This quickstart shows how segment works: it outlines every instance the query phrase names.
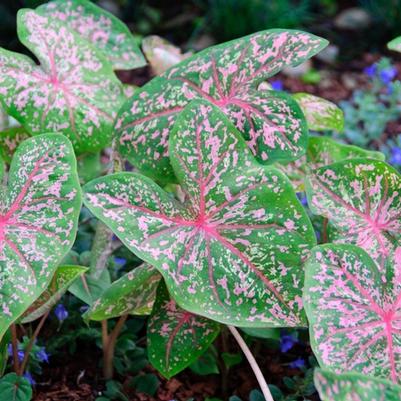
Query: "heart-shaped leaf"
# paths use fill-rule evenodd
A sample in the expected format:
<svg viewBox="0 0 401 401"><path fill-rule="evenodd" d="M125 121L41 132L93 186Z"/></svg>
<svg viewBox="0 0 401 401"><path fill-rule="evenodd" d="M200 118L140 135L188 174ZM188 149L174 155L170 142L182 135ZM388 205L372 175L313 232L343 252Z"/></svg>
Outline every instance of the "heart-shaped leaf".
<svg viewBox="0 0 401 401"><path fill-rule="evenodd" d="M322 401L399 401L401 398L401 387L389 381L351 372L346 374L338 375L332 372L316 369L314 373L314 382Z"/></svg>
<svg viewBox="0 0 401 401"><path fill-rule="evenodd" d="M88 0L55 0L40 6L36 10L37 12L60 21L78 34L92 43L112 64L114 69L119 70L127 70L142 67L147 64L132 34L126 25L112 14L94 4Z"/></svg>
<svg viewBox="0 0 401 401"><path fill-rule="evenodd" d="M401 248L397 248L393 259L386 264L385 269L381 269L364 250L353 245L336 245L330 244L316 247L306 265L304 302L310 326L311 345L320 364L340 373L352 370L380 377L391 378L395 383L400 381L399 374L401 367Z"/></svg>
<svg viewBox="0 0 401 401"><path fill-rule="evenodd" d="M6 163L10 164L12 159L13 155L20 143L27 139L31 136L25 128L21 127L12 127L0 132L0 154Z"/></svg>
<svg viewBox="0 0 401 401"><path fill-rule="evenodd" d="M303 274L302 264L315 240L310 222L285 176L273 167L262 166L256 162L241 136L229 120L217 107L205 102L195 101L184 110L177 121L170 139L170 155L173 168L188 201L183 205L149 179L136 173L121 173L97 179L85 186L87 207L113 231L136 255L157 268L164 277L171 294L182 307L189 311L224 323L255 327L278 326L295 326L305 324L301 301Z"/></svg>
<svg viewBox="0 0 401 401"><path fill-rule="evenodd" d="M203 317L195 315L180 308L174 300L170 298L165 284L162 281L158 287L156 301L152 313L148 322L147 337L148 341L148 357L152 365L168 379L175 375L190 365L208 349L219 333L220 329L220 325L213 321Z"/></svg>
<svg viewBox="0 0 401 401"><path fill-rule="evenodd" d="M329 238L334 242L355 244L366 250L373 259L383 266L387 257L401 238L401 222L400 218L401 202L400 190L401 184L401 177L395 169L383 162L374 160L362 159L356 159L337 163L318 169L308 179L306 185L309 205L313 213L326 217L330 224Z"/></svg>
<svg viewBox="0 0 401 401"><path fill-rule="evenodd" d="M304 191L304 182L308 173L313 171L321 167L329 165L339 161L357 158L369 158L384 161L386 156L383 153L375 151L370 151L356 146L343 144L336 141L328 137L318 137L310 136L308 140L308 145L306 155L295 161L285 164L281 163L276 164L290 179L297 191Z"/></svg>
<svg viewBox="0 0 401 401"><path fill-rule="evenodd" d="M292 96L300 106L306 118L307 123L309 130L320 131L331 130L341 132L344 130L344 113L337 105L325 99L306 93L297 93Z"/></svg>
<svg viewBox="0 0 401 401"><path fill-rule="evenodd" d="M88 269L81 266L69 266L67 265L58 267L48 287L32 305L27 310L22 317L21 323L29 323L39 318L52 308L61 298L71 284Z"/></svg>
<svg viewBox="0 0 401 401"><path fill-rule="evenodd" d="M52 278L57 267L74 242L81 202L81 193L76 168L76 161L71 144L65 136L58 134L45 134L28 139L18 147L11 165L8 178L8 188L0 188L0 340L10 324L16 320L39 296L47 287Z"/></svg>
<svg viewBox="0 0 401 401"><path fill-rule="evenodd" d="M0 393L3 399L9 401L31 401L32 397L32 390L31 386L29 382L25 377L17 375L16 373L9 373L0 379Z"/></svg>
<svg viewBox="0 0 401 401"><path fill-rule="evenodd" d="M181 49L175 46L160 36L154 35L145 37L142 41L142 49L155 75L160 75L173 66L192 55L192 53L188 53L182 54Z"/></svg>
<svg viewBox="0 0 401 401"><path fill-rule="evenodd" d="M287 65L295 66L317 53L327 45L327 41L313 35L297 31L271 30L262 32L206 49L173 67L138 90L121 110L116 127L122 154L145 174L163 181L173 178L168 158L168 139L170 131L178 115L192 99L204 99L219 107L228 115L248 142L250 148L260 161L268 163L278 160L295 160L305 152L307 137L307 129L302 112L296 102L288 95L282 92L261 91L257 89L260 82L274 75Z"/></svg>
<svg viewBox="0 0 401 401"><path fill-rule="evenodd" d="M128 313L135 315L145 315L150 314L155 300L156 290L161 277L157 270L148 264L143 264L126 274L116 281L112 283L110 287L106 289L99 299L96 300L88 311L84 315L85 319L99 321L121 316Z"/></svg>
<svg viewBox="0 0 401 401"><path fill-rule="evenodd" d="M0 95L9 114L15 118L33 134L56 131L65 134L72 142L76 150L80 152L100 150L111 142L112 125L117 111L123 101L122 88L109 63L86 41L52 18L43 16L31 10L26 9L18 11L18 36L21 42L36 55L40 63L39 67L28 56L0 49Z"/></svg>

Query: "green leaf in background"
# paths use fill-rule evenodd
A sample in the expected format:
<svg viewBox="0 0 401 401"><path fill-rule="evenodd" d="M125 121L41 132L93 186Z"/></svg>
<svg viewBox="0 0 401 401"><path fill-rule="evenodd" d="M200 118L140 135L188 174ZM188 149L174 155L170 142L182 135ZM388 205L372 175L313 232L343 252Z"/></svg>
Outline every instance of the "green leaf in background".
<svg viewBox="0 0 401 401"><path fill-rule="evenodd" d="M308 142L307 153L299 159L287 164L276 164L276 166L284 172L289 178L293 184L294 188L298 191L304 191L305 187L305 181L307 174L321 167L326 166L339 161L356 158L369 158L381 161L385 161L385 155L380 152L367 150L356 146L340 143L328 137L323 137L310 136Z"/></svg>
<svg viewBox="0 0 401 401"><path fill-rule="evenodd" d="M184 310L179 307L174 300L170 299L166 286L162 281L158 287L156 300L153 311L148 322L147 336L148 342L148 357L153 366L167 378L170 378L187 367L206 351L219 333L220 327L218 323L200 316L195 315Z"/></svg>
<svg viewBox="0 0 401 401"><path fill-rule="evenodd" d="M401 368L401 319L401 247L397 247L394 255L382 269L377 265L364 250L354 245L327 244L315 247L305 267L306 271L304 295L304 305L310 325L310 336L312 349L321 366L342 373L354 370L364 374L390 379L395 382L400 382L399 372Z"/></svg>
<svg viewBox="0 0 401 401"><path fill-rule="evenodd" d="M256 328L244 327L246 328L241 328L242 331L248 335L254 337L269 340L275 340L279 341L280 339L280 329L274 328Z"/></svg>
<svg viewBox="0 0 401 401"><path fill-rule="evenodd" d="M99 321L121 316L128 313L135 315L146 315L151 313L156 294L156 290L160 280L161 276L155 268L146 263L135 268L110 285L93 304L89 310L85 313L84 318L90 320L95 320Z"/></svg>
<svg viewBox="0 0 401 401"><path fill-rule="evenodd" d="M19 40L39 59L40 65L36 65L32 59L24 55L0 49L0 78L1 98L8 113L16 119L32 134L56 131L67 135L78 152L93 152L101 149L110 144L114 119L123 100L122 85L114 74L111 65L86 41L52 18L43 16L31 10L23 9L18 12L17 24Z"/></svg>
<svg viewBox="0 0 401 401"><path fill-rule="evenodd" d="M158 269L163 276L174 299L188 311L225 323L248 327L297 326L306 324L301 301L303 277L302 265L315 243L315 236L305 210L299 202L287 178L275 168L261 165L255 160L243 139L231 122L217 107L205 102L196 101L187 107L177 121L170 139L170 154L172 165L187 199L185 205L179 202L149 179L137 173L120 173L97 179L85 186L86 204L93 214L109 226L125 245L139 257Z"/></svg>
<svg viewBox="0 0 401 401"><path fill-rule="evenodd" d="M263 163L271 163L278 160L295 160L305 153L308 132L304 116L298 105L292 97L284 92L266 91L258 91L259 83L276 74L285 66L297 66L317 53L327 45L327 41L311 34L298 31L276 29L264 31L206 49L174 66L164 73L161 77L157 77L135 92L134 96L121 109L115 126L119 140L120 152L144 174L166 183L174 179L168 156L168 140L170 132L179 114L189 102L195 99L207 101L220 108L236 126L246 140L253 154Z"/></svg>
<svg viewBox="0 0 401 401"><path fill-rule="evenodd" d="M329 101L319 97L305 93L296 93L292 95L301 108L305 116L309 130L318 131L323 131L330 130L340 132L344 131L344 112L336 105Z"/></svg>
<svg viewBox="0 0 401 401"><path fill-rule="evenodd" d="M112 14L88 0L56 0L42 5L35 10L44 15L58 20L84 38L91 42L95 47L101 51L104 57L108 59L116 70L129 70L145 66L146 62L137 44L135 39L127 26Z"/></svg>
<svg viewBox="0 0 401 401"><path fill-rule="evenodd" d="M0 339L8 328L40 295L48 286L60 262L70 249L75 239L81 203L81 192L77 173L75 156L71 144L65 136L58 134L45 134L28 139L19 146L12 161L8 177L8 188L0 188L0 309Z"/></svg>
<svg viewBox="0 0 401 401"><path fill-rule="evenodd" d="M101 155L99 151L95 153L87 153L80 155L77 159L78 169L78 173L80 178L81 186L92 180L98 177L102 174L102 169L103 167L101 161Z"/></svg>
<svg viewBox="0 0 401 401"><path fill-rule="evenodd" d="M151 396L155 396L159 386L160 386L160 382L158 378L155 374L149 373L145 374L141 374L137 376L130 382L130 386L134 387L137 392L143 393L147 394Z"/></svg>
<svg viewBox="0 0 401 401"><path fill-rule="evenodd" d="M322 401L397 401L401 400L401 387L389 381L368 376L365 374L360 374L353 372L338 375L332 372L319 369L316 369L314 375L314 382Z"/></svg>
<svg viewBox="0 0 401 401"><path fill-rule="evenodd" d="M7 330L3 337L0 341L0 378L4 375L8 362L8 356L9 358L8 351L8 346L10 343L11 339L11 335L10 330Z"/></svg>
<svg viewBox="0 0 401 401"><path fill-rule="evenodd" d="M12 127L0 132L0 154L5 162L8 164L10 164L14 153L20 143L27 139L31 136L25 128L21 127Z"/></svg>
<svg viewBox="0 0 401 401"><path fill-rule="evenodd" d="M21 318L21 323L29 323L39 318L52 308L61 298L68 288L76 279L87 271L87 268L80 266L61 266L57 268L52 280L47 288L40 296L27 310Z"/></svg>
<svg viewBox="0 0 401 401"><path fill-rule="evenodd" d="M331 241L341 243L355 244L366 250L373 259L382 267L388 257L395 249L401 238L401 221L399 217L401 208L401 176L394 168L381 161L365 159L354 159L336 163L316 170L308 178L306 185L309 207L313 213L326 217L329 222L329 236Z"/></svg>
<svg viewBox="0 0 401 401"><path fill-rule="evenodd" d="M4 401L30 401L32 398L32 390L31 386L29 382L25 377L19 376L15 373L9 373L0 379L0 392L1 396Z"/></svg>
<svg viewBox="0 0 401 401"><path fill-rule="evenodd" d="M401 52L401 36L399 36L390 41L387 45L388 49L399 52Z"/></svg>

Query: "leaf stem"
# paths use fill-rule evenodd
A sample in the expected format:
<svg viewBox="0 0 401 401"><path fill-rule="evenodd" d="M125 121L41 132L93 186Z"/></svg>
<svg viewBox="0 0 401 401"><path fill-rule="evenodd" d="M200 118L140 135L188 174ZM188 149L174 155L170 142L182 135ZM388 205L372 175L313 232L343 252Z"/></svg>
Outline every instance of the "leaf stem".
<svg viewBox="0 0 401 401"><path fill-rule="evenodd" d="M29 360L30 354L34 344L44 324L50 312L50 310L48 310L42 317L29 341L24 353L24 357L18 372L16 373L20 376L22 376L26 368L27 364Z"/></svg>
<svg viewBox="0 0 401 401"><path fill-rule="evenodd" d="M113 378L114 371L113 364L115 349L116 342L121 331L128 317L128 313L120 317L112 331L108 335L107 330L107 320L102 321L102 327L103 349L103 354L104 358L103 363L103 369L104 377L107 381Z"/></svg>
<svg viewBox="0 0 401 401"><path fill-rule="evenodd" d="M260 387L264 396L266 401L274 401L268 386L264 377L260 369L258 364L249 348L235 327L228 325L228 328L236 340L242 350L248 361L258 381Z"/></svg>
<svg viewBox="0 0 401 401"><path fill-rule="evenodd" d="M10 328L11 334L12 347L13 361L13 368L16 373L18 373L19 369L18 349L18 345L17 332L16 323L12 324Z"/></svg>

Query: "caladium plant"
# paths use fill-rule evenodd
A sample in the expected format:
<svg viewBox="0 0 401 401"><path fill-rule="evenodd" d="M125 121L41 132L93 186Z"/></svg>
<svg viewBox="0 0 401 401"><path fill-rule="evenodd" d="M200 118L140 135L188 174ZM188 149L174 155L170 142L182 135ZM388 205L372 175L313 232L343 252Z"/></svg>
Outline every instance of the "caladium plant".
<svg viewBox="0 0 401 401"><path fill-rule="evenodd" d="M220 325L216 322L211 320L191 313L180 308L174 300L170 297L164 282L161 282L158 288L156 301L151 315L148 324L147 336L148 340L148 353L149 359L153 366L159 370L165 377L169 378L181 371L192 363L201 355L205 352L218 335L220 330Z"/></svg>
<svg viewBox="0 0 401 401"><path fill-rule="evenodd" d="M95 45L112 64L114 69L122 70L143 67L146 62L132 34L126 25L112 14L97 6L89 0L55 0L39 6L36 11L44 15L58 20L67 25L81 36Z"/></svg>
<svg viewBox="0 0 401 401"><path fill-rule="evenodd" d="M120 173L97 179L85 186L85 205L100 219L111 228L124 244L138 256L158 269L163 276L174 299L186 310L224 323L256 327L305 325L301 300L303 274L301 266L315 242L311 225L287 178L274 167L264 167L257 163L236 128L218 108L206 102L197 101L190 104L180 115L171 134L169 147L171 163L187 200L183 204L177 201L146 177L135 173Z"/></svg>
<svg viewBox="0 0 401 401"><path fill-rule="evenodd" d="M311 343L315 354L322 365L339 372L355 370L365 374L390 379L398 384L400 380L399 374L401 359L400 354L401 332L400 312L401 304L401 248L397 247L385 266L380 266L362 249L354 245L326 244L315 248L311 257L306 264L304 299L305 307L310 325Z"/></svg>
<svg viewBox="0 0 401 401"><path fill-rule="evenodd" d="M265 91L258 90L259 84L274 75L287 65L296 66L317 53L327 45L327 41L313 35L297 31L269 30L209 48L172 67L161 76L155 78L135 93L120 111L116 126L121 153L144 173L158 180L165 182L172 179L173 173L168 157L168 139L171 129L179 114L188 103L195 99L203 99L220 108L231 120L247 141L252 152L262 163L271 163L278 160L293 160L305 153L307 138L307 127L300 109L296 102L288 95L283 92Z"/></svg>
<svg viewBox="0 0 401 401"><path fill-rule="evenodd" d="M3 336L10 324L17 320L48 286L59 263L72 246L75 238L81 201L81 195L74 152L68 139L59 134L45 134L28 139L19 146L13 158L8 176L8 186L1 188L0 217L0 330L0 338Z"/></svg>
<svg viewBox="0 0 401 401"><path fill-rule="evenodd" d="M112 125L118 109L124 99L121 84L114 74L111 64L88 42L51 17L44 16L32 10L25 9L18 11L18 38L38 59L41 65L36 65L32 59L24 55L0 49L0 97L8 113L16 119L32 134L56 131L67 135L78 152L99 150L110 144L111 140Z"/></svg>

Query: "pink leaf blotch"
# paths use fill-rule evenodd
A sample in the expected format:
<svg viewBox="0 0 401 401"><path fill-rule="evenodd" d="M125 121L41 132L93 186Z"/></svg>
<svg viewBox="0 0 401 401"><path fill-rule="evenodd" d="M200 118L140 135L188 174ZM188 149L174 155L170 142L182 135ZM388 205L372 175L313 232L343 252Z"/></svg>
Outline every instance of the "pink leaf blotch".
<svg viewBox="0 0 401 401"><path fill-rule="evenodd" d="M186 310L225 323L256 327L275 326L295 326L305 324L302 308L303 263L315 241L313 230L303 208L298 201L288 179L276 169L258 164L235 127L217 107L205 102L196 101L187 107L176 122L170 140L170 152L171 162L186 199L182 205L148 178L137 173L120 173L95 180L85 186L85 203L92 212L109 226L128 248L144 260L157 268L164 277L171 294Z"/></svg>
<svg viewBox="0 0 401 401"><path fill-rule="evenodd" d="M3 101L7 111L33 134L48 132L59 132L65 134L72 142L76 151L95 151L103 148L111 142L112 126L117 112L123 100L122 87L114 73L110 64L86 41L52 18L43 16L31 10L23 9L18 12L18 36L22 43L37 56L40 62L39 67L27 56L0 49L0 97Z"/></svg>
<svg viewBox="0 0 401 401"><path fill-rule="evenodd" d="M0 217L0 338L3 336L9 325L17 319L47 287L59 263L72 246L75 238L81 202L81 193L76 168L75 156L70 142L61 134L45 134L28 139L19 146L14 156L9 173L7 190L1 189Z"/></svg>
<svg viewBox="0 0 401 401"><path fill-rule="evenodd" d="M288 65L295 66L314 55L327 45L327 41L316 36L298 31L272 30L261 32L207 49L171 68L160 77L154 79L134 94L121 110L116 125L121 152L146 175L165 181L173 175L168 158L168 139L170 131L178 115L189 102L195 99L207 100L222 110L231 119L247 141L249 147L262 163L271 163L277 160L293 160L305 153L307 137L307 126L300 108L292 98L283 92L259 91L258 86L260 82L272 76Z"/></svg>
<svg viewBox="0 0 401 401"><path fill-rule="evenodd" d="M322 215L328 219L330 224L330 238L333 242L348 243L354 244L366 250L369 254L382 268L386 259L392 252L401 238L401 222L400 218L401 200L400 192L401 184L401 177L395 169L383 162L377 160L363 159L355 159L340 162L321 168L313 172L306 183L309 205L313 213Z"/></svg>
<svg viewBox="0 0 401 401"><path fill-rule="evenodd" d="M103 54L112 64L114 69L119 70L128 70L145 66L146 62L137 44L135 39L127 26L112 14L91 2L87 0L55 0L40 6L35 10L44 15L57 19L84 38L90 41L97 49L101 50Z"/></svg>
<svg viewBox="0 0 401 401"><path fill-rule="evenodd" d="M218 335L220 330L220 325L213 321L186 311L179 307L175 301L171 299L165 285L162 281L158 287L155 305L149 320L148 321L147 335L148 343L148 357L153 366L166 377L170 378L186 368L205 352Z"/></svg>
<svg viewBox="0 0 401 401"><path fill-rule="evenodd" d="M315 354L321 364L339 373L354 370L364 374L390 379L395 383L400 383L401 357L401 248L398 247L384 268L380 268L363 249L353 245L328 244L316 247L306 265L304 299L305 307L310 325L311 344Z"/></svg>

